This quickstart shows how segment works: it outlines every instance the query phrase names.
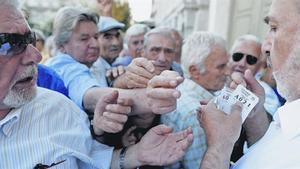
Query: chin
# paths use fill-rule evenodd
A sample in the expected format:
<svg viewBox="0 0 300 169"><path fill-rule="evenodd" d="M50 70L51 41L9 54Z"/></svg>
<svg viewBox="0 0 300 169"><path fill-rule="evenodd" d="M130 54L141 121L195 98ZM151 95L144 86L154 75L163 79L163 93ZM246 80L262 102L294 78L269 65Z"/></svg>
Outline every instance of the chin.
<svg viewBox="0 0 300 169"><path fill-rule="evenodd" d="M10 90L4 99L3 102L5 105L11 108L18 108L28 103L35 98L37 91L37 89L36 85L35 85L28 88L24 88L19 90L20 89L13 88Z"/></svg>

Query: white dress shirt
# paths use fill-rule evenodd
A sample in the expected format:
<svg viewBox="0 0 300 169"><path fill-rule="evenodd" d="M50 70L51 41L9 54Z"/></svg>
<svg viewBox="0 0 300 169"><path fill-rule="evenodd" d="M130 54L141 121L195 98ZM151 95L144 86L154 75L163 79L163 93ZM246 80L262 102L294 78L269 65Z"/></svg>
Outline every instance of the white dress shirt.
<svg viewBox="0 0 300 169"><path fill-rule="evenodd" d="M274 121L270 125L268 130L261 140L260 140L250 148L248 152L236 163L233 169L300 169L300 98L298 100L288 103L278 109L274 116Z"/></svg>
<svg viewBox="0 0 300 169"><path fill-rule="evenodd" d="M17 109L13 109L4 119L0 120L0 169L33 169L35 165L39 163L49 165L66 159L66 161L56 166L50 168L69 169L83 168L86 169L109 169L112 157L113 148L100 144L92 139L89 128L89 122L86 114L82 111L72 102L64 96L56 92L41 88L38 88L36 97L29 103Z"/></svg>

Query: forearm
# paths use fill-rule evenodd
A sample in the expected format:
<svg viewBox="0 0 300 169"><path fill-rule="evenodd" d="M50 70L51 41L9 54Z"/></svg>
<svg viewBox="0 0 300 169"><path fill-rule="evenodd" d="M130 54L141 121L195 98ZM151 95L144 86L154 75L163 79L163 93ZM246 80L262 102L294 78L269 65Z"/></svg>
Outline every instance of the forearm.
<svg viewBox="0 0 300 169"><path fill-rule="evenodd" d="M119 98L127 98L132 99L133 103L132 112L132 114L139 114L152 113L152 111L145 100L147 98L146 93L146 89L124 89L110 88L106 88L94 87L89 89L88 89L84 96L84 108L90 112L94 112L94 110L99 99L105 95L115 90L119 91Z"/></svg>
<svg viewBox="0 0 300 169"><path fill-rule="evenodd" d="M99 99L104 96L110 93L114 90L113 88L103 87L104 88L96 87L92 87L85 92L83 100L84 109L90 112L94 112L96 105Z"/></svg>
<svg viewBox="0 0 300 169"><path fill-rule="evenodd" d="M270 123L269 119L265 110L263 110L259 113L256 113L253 117L249 118L247 118L243 126L244 126L246 132L247 138L247 142L249 147L253 145L255 143L261 138L263 137L263 136L266 132L268 128Z"/></svg>
<svg viewBox="0 0 300 169"><path fill-rule="evenodd" d="M133 103L133 105L131 115L141 114L145 114L152 113L152 111L149 105L148 104L147 100L146 89L118 89L120 98L128 98L132 99Z"/></svg>
<svg viewBox="0 0 300 169"><path fill-rule="evenodd" d="M202 160L200 167L200 169L228 169L229 167L230 161L230 157L233 149L233 145L235 144L228 144L227 146L223 145L217 146L209 146Z"/></svg>

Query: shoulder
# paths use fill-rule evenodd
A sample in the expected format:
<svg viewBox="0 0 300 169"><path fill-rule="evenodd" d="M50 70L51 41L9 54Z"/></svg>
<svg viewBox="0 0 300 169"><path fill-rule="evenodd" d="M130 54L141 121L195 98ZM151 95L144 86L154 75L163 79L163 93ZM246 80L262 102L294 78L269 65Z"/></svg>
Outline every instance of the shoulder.
<svg viewBox="0 0 300 169"><path fill-rule="evenodd" d="M86 113L81 110L77 105L65 96L60 93L43 88L37 87L37 94L35 98L27 105L25 107L29 108L36 113L41 115L45 114L49 114L56 115L57 118L62 118L67 119L69 116L70 118L79 120L87 118L87 117Z"/></svg>

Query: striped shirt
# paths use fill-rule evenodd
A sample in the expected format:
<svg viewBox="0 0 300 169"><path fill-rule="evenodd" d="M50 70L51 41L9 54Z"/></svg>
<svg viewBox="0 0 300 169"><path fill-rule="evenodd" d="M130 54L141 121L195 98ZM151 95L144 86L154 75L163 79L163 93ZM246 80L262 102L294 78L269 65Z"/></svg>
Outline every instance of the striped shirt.
<svg viewBox="0 0 300 169"><path fill-rule="evenodd" d="M0 121L0 169L32 169L35 165L39 163L47 165L61 161L67 160L52 168L67 169L74 169L78 168L91 169L109 169L112 156L113 148L100 144L92 139L89 128L89 122L86 113L82 112L76 105L64 96L56 92L51 91L42 88L38 88L36 97L29 103L17 109L13 109L5 118Z"/></svg>
<svg viewBox="0 0 300 169"><path fill-rule="evenodd" d="M175 111L161 116L161 122L171 127L176 131L180 131L192 126L194 138L192 145L188 148L186 153L183 158L183 159L178 162L164 168L177 169L181 168L188 169L196 169L200 168L200 163L206 149L206 139L204 131L201 127L197 119L197 110L200 106L200 101L212 99L213 95L208 91L193 81L189 79L185 79L183 83L177 87L181 93L181 97L177 100L177 108Z"/></svg>

